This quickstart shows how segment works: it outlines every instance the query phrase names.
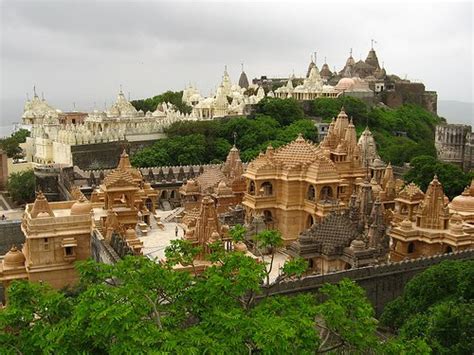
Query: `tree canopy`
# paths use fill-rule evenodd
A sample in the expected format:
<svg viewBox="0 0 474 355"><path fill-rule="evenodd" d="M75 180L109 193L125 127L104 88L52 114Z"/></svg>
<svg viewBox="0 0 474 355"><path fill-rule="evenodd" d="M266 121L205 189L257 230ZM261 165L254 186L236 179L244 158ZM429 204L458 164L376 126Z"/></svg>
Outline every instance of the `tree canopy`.
<svg viewBox="0 0 474 355"><path fill-rule="evenodd" d="M303 354L326 353L331 351L359 353L376 352L396 353L393 349L407 353L426 353L430 350L423 341L403 343L396 338L384 339L377 336L373 308L365 297L363 290L349 279L334 285L324 285L319 295L303 294L291 297L265 295L262 291L262 282L269 267L268 263L239 252L227 252L215 244L208 259L214 263L201 274L177 271L173 268L176 264L193 265L193 257L201 251L184 240L177 240L166 250L167 262L158 262L139 256L128 256L113 266L89 261L78 262L80 281L77 288L57 291L44 284L14 281L8 289L9 304L0 314L0 346L5 354L24 353L156 353L208 353L212 354L231 353L241 354L258 353L271 354L278 353ZM258 238L266 246L274 247L281 242L278 233L270 232ZM301 274L300 261L296 260L286 268L287 277L297 277ZM239 239L241 228L230 233Z"/></svg>
<svg viewBox="0 0 474 355"><path fill-rule="evenodd" d="M210 121L192 122L188 121L178 122L165 129L168 137L139 153L133 161L135 165L140 167L166 165L175 165L181 160L197 164L223 161L234 140L234 131L237 135L237 145L241 152L242 160L248 161L254 158L270 144L277 147L287 143L296 138L299 132L307 139L317 142L317 133L313 120L306 117L299 102L293 99L264 98L256 106L255 113L245 117L233 117ZM378 150L383 160L396 165L401 165L419 155L427 155L435 157L434 134L435 125L443 121L440 118L415 105L407 105L394 109L386 107L371 107L359 99L346 96L338 98L318 98L313 101L308 112L310 116L321 117L325 122L338 115L343 105L347 114L353 118L359 135L368 124L375 137ZM192 135L201 134L205 141L203 154L188 155L184 160L180 152L167 153L168 145L184 144L189 150L200 149Z"/></svg>
<svg viewBox="0 0 474 355"><path fill-rule="evenodd" d="M26 141L26 137L30 137L30 132L25 129L21 129L11 134L11 136L6 138L0 139L0 148L4 150L9 158L18 159L23 157L23 152L19 145L20 143L24 143Z"/></svg>
<svg viewBox="0 0 474 355"><path fill-rule="evenodd" d="M33 170L28 170L24 171L10 174L7 184L7 189L12 200L20 204L28 203L33 201L35 197L35 178Z"/></svg>
<svg viewBox="0 0 474 355"><path fill-rule="evenodd" d="M131 103L137 110L141 110L144 112L150 111L152 112L156 110L158 104L166 102L174 105L180 112L185 113L191 113L192 108L182 101L182 97L183 93L182 91L172 92L174 91L167 91L163 93L150 98L136 100L132 100Z"/></svg>
<svg viewBox="0 0 474 355"><path fill-rule="evenodd" d="M415 339L423 339L432 349L436 354L473 354L474 347L474 260L466 261L445 261L428 269L408 282L401 296L387 305L384 310L381 320L383 324L388 326L399 333L401 341L411 341Z"/></svg>
<svg viewBox="0 0 474 355"><path fill-rule="evenodd" d="M413 182L419 186L424 192L435 175L438 175L438 180L442 183L445 194L451 199L461 194L466 186L470 184L472 178L474 178L474 173L464 173L461 168L452 164L442 162L431 156L421 155L412 159L410 163L410 169L404 176L405 181L409 182Z"/></svg>

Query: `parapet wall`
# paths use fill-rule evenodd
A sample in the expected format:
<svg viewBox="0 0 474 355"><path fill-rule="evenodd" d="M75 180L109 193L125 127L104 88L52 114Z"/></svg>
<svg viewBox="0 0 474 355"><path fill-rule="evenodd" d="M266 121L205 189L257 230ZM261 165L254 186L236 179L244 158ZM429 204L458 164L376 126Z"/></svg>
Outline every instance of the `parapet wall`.
<svg viewBox="0 0 474 355"><path fill-rule="evenodd" d="M270 295L287 295L296 294L302 292L310 292L314 293L318 291L320 287L326 283L336 284L343 279L348 278L358 283L366 292L368 298L374 306L377 315L381 314L385 305L396 298L401 295L405 286L414 276L432 266L440 263L445 260L470 260L474 259L474 249L447 254L444 254L382 265L378 265L331 273L324 275L317 275L305 277L299 280L293 280L277 284L270 286Z"/></svg>
<svg viewBox="0 0 474 355"><path fill-rule="evenodd" d="M14 245L21 250L22 245L25 241L25 237L21 229L21 221L17 220L13 221L6 220L8 221L0 221L0 255L3 255L7 253L13 245Z"/></svg>
<svg viewBox="0 0 474 355"><path fill-rule="evenodd" d="M95 261L107 264L114 264L120 260L120 258L110 245L106 242L102 235L99 231L95 229L92 234L91 239L91 256Z"/></svg>

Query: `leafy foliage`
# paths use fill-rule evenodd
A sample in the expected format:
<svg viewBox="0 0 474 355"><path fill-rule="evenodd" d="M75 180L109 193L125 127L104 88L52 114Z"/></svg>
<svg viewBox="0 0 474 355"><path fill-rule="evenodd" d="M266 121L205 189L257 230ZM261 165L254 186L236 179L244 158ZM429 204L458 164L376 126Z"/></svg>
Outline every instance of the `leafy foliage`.
<svg viewBox="0 0 474 355"><path fill-rule="evenodd" d="M262 106L257 114L250 118L242 117L237 117L211 121L190 122L188 121L178 122L169 127L166 131L168 138L157 141L152 147L145 148L132 157L132 163L139 167L184 164L195 164L216 163L224 161L234 141L234 131L237 135L237 145L241 151L241 157L243 161L248 161L255 157L270 144L277 147L292 141L301 132L306 139L316 141L317 137L313 122L307 119L303 119L302 111L298 104L292 100L279 100L268 102ZM282 112L275 117L267 115L270 113L276 115L280 107ZM288 118L283 120L283 115Z"/></svg>
<svg viewBox="0 0 474 355"><path fill-rule="evenodd" d="M238 354L259 353L271 354L276 353L307 354L327 352L336 349L361 353L373 348L382 351L387 347L403 351L407 350L404 344L380 341L375 334L376 321L373 317L373 311L362 290L353 282L345 280L337 285L325 286L322 290L325 302L317 302L318 297L311 294L302 294L291 297L278 296L262 298L261 283L266 273L265 264L242 253L218 251L213 257L213 263L204 272L192 274L172 269L176 263L193 264L192 256L200 252L184 240L173 244L166 252L170 262L156 262L144 257L129 256L114 265L107 265L89 261L80 262L77 266L81 280L75 290L56 291L46 285L19 281L13 282L8 290L10 301L7 308L0 312L0 346L4 353L159 353L234 353ZM271 246L281 243L274 232L260 237ZM299 261L287 270L295 270L294 265L303 264Z"/></svg>
<svg viewBox="0 0 474 355"><path fill-rule="evenodd" d="M7 189L13 201L21 204L31 202L35 199L35 178L33 170L27 170L22 172L12 173L9 177L7 185Z"/></svg>
<svg viewBox="0 0 474 355"><path fill-rule="evenodd" d="M237 145L240 149L243 162L254 158L270 144L276 148L291 141L300 133L307 139L317 142L317 133L312 120L305 118L302 108L295 99L263 98L257 105L255 113L247 117L235 117L212 121L196 122L177 122L166 130L168 138L158 141L153 147L143 149L133 161L139 167L166 165L173 165L184 160L190 164L212 163L223 162L234 140L234 131L237 135ZM385 160L400 165L419 155L437 156L434 144L434 127L443 120L415 105L407 105L394 109L383 107L370 107L362 101L356 98L346 96L337 99L327 98L319 98L313 101L309 112L311 116L321 117L327 121L338 114L343 105L347 114L352 117L359 133L368 125L374 134L381 157ZM180 152L168 148L178 146L188 152L196 150L200 153L194 155L186 153L184 158ZM199 141L195 139L196 134L201 137Z"/></svg>
<svg viewBox="0 0 474 355"><path fill-rule="evenodd" d="M461 168L452 164L442 162L431 156L422 155L421 156L414 157L410 163L411 169L405 174L404 179L408 182L413 182L418 185L424 192L435 175L437 175L440 182L442 183L445 194L451 199L462 193L465 187L469 185L474 175L473 173L464 173Z"/></svg>
<svg viewBox="0 0 474 355"><path fill-rule="evenodd" d="M424 339L429 346L437 353L471 354L474 349L474 261L446 261L430 268L413 278L406 286L402 296L387 305L381 319L384 324L398 331L402 340L413 341L417 339Z"/></svg>
<svg viewBox="0 0 474 355"><path fill-rule="evenodd" d="M311 113L327 121L338 114L343 105L346 113L353 118L357 129L360 133L367 125L374 135L379 152L383 160L390 161L394 164L401 165L419 155L429 155L435 157L436 153L434 142L434 131L436 124L442 123L442 119L415 105L404 105L395 109L384 107L369 107L363 102L356 98L346 96L335 99L325 98L315 99L312 104Z"/></svg>
<svg viewBox="0 0 474 355"><path fill-rule="evenodd" d="M6 138L0 139L0 148L4 150L9 158L18 159L22 158L23 154L22 150L18 144L26 142L26 137L30 137L30 132L25 129L21 129L11 134L11 136Z"/></svg>
<svg viewBox="0 0 474 355"><path fill-rule="evenodd" d="M175 92L171 91L167 91L159 95L149 98L138 100L134 100L130 102L137 110L141 110L144 112L151 111L151 112L155 111L159 103L164 103L164 102L173 104L176 108L178 110L183 113L191 113L192 108L182 101L182 97L183 93L182 91Z"/></svg>

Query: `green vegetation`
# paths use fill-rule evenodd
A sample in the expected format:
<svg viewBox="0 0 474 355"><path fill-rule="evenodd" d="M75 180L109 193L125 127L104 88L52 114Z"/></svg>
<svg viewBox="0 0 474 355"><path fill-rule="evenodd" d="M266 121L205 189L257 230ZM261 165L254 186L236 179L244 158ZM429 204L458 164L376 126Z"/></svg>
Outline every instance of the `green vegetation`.
<svg viewBox="0 0 474 355"><path fill-rule="evenodd" d="M20 204L28 203L33 201L35 197L35 178L33 169L20 172L16 173L12 173L9 177L7 185L7 189L12 200Z"/></svg>
<svg viewBox="0 0 474 355"><path fill-rule="evenodd" d="M350 97L343 97L335 99L323 98L315 100L312 106L311 113L328 121L339 113L340 107L344 106L346 113L354 119L354 123L359 134L367 125L374 135L379 153L384 161L389 161L396 165L401 165L419 155L429 155L435 157L436 153L434 145L434 131L436 124L442 123L442 119L415 105L405 105L395 109L383 107L368 107L363 101ZM401 136L402 132L406 133L406 136Z"/></svg>
<svg viewBox="0 0 474 355"><path fill-rule="evenodd" d="M146 113L148 111L154 112L159 104L165 102L173 104L180 112L185 113L191 113L192 108L182 101L182 91L175 92L171 91L167 91L163 93L155 96L151 98L136 100L131 101L131 103L137 110L141 110Z"/></svg>
<svg viewBox="0 0 474 355"><path fill-rule="evenodd" d="M15 281L9 288L9 305L0 314L0 345L3 354L32 353L75 353L120 354L124 353L235 354L308 354L333 352L344 353L428 353L429 349L421 339L404 343L395 338L383 340L377 336L373 309L365 297L363 290L352 281L344 280L335 285L325 285L321 290L321 295L303 294L291 297L263 295L261 282L271 266L239 252L227 252L213 244L209 260L215 263L200 274L175 271L172 267L178 263L196 269L192 258L202 251L183 240L177 240L166 250L167 262L157 263L144 257L127 257L113 266L89 261L79 263L80 283L77 289L56 291L43 284ZM271 232L256 238L268 247L273 248L282 243L278 233ZM301 261L296 261L285 269L294 272L287 277L296 277L301 274ZM241 228L231 233L240 236Z"/></svg>
<svg viewBox="0 0 474 355"><path fill-rule="evenodd" d="M6 138L0 139L0 149L4 150L9 158L18 159L22 158L23 156L22 150L18 144L26 142L26 137L30 137L30 132L25 129L21 129L11 134L11 136Z"/></svg>
<svg viewBox="0 0 474 355"><path fill-rule="evenodd" d="M256 114L251 117L236 117L212 121L190 122L179 122L174 124L166 130L168 138L157 141L153 146L144 149L132 156L132 163L139 167L184 164L199 164L220 162L224 161L233 143L234 131L237 135L237 145L241 151L241 157L245 162L255 157L270 144L277 147L287 143L296 138L300 132L306 138L316 142L316 131L311 120L305 119L299 104L294 100L287 100L277 99L271 100L265 99L258 105ZM279 116L278 111L286 113Z"/></svg>
<svg viewBox="0 0 474 355"><path fill-rule="evenodd" d="M401 341L411 341L415 339L423 339L432 349L435 354L473 354L474 347L474 261L446 261L430 268L413 278L406 286L403 295L386 306L381 319L382 323L397 331L400 335Z"/></svg>
<svg viewBox="0 0 474 355"><path fill-rule="evenodd" d="M241 151L242 160L248 161L254 158L270 144L277 147L287 143L296 138L298 133L302 133L305 138L316 142L317 133L312 120L306 118L299 103L293 99L266 98L257 105L255 114L247 117L236 117L213 121L195 122L177 122L167 129L168 138L156 142L154 146L146 148L133 157L132 162L139 167L184 164L199 164L223 161L233 142L233 132L237 133L237 145ZM370 107L360 100L352 97L343 97L335 99L323 98L314 100L309 111L310 116L322 117L326 122L337 115L343 105L347 114L353 118L359 135L367 124L375 136L381 158L396 165L401 165L419 155L437 156L434 145L434 126L441 122L440 118L417 106L407 105L394 109L382 107ZM136 101L147 102L152 99Z"/></svg>
<svg viewBox="0 0 474 355"><path fill-rule="evenodd" d="M464 173L461 168L452 164L441 162L431 156L422 155L412 159L410 163L411 167L407 174L404 177L405 181L409 182L413 182L419 186L425 192L429 184L433 179L434 175L437 174L439 181L442 183L445 194L451 199L461 194L466 186L468 186L474 177L474 173Z"/></svg>

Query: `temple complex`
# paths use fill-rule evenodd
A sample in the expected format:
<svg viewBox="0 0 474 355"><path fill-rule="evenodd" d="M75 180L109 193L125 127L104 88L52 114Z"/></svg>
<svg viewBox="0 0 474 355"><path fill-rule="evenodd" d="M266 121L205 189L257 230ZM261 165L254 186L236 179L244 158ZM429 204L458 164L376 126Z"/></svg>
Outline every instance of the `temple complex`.
<svg viewBox="0 0 474 355"><path fill-rule="evenodd" d="M442 186L435 175L425 194L414 184L407 185L395 200L395 207L393 219L393 225L389 233L392 240L390 255L391 261L397 261L409 258L415 258L471 248L474 246L474 226L472 217L474 209L474 183L464 191L462 195L454 198L451 204L444 193Z"/></svg>
<svg viewBox="0 0 474 355"><path fill-rule="evenodd" d="M388 256L389 244L389 239L386 233L387 223L383 206L379 201L374 202L369 218L361 218L360 201L353 195L350 202L349 208L342 211L333 211L319 223L313 225L299 235L297 239L288 246L287 251L292 257L301 257L308 261L309 269L314 273L325 273L372 265L386 261Z"/></svg>
<svg viewBox="0 0 474 355"><path fill-rule="evenodd" d="M93 219L92 204L87 200L54 202L49 202L40 191L34 203L27 205L25 211L21 228L25 236L25 242L21 251L14 247L5 255L0 266L0 281L5 289L12 280L25 279L38 282L45 282L58 289L74 284L78 280L78 275L74 267L76 261L88 259L91 255L90 246L91 233L94 226Z"/></svg>
<svg viewBox="0 0 474 355"><path fill-rule="evenodd" d="M246 189L245 181L242 175L244 170L239 151L234 145L228 155L225 162L222 166L210 167L197 177L193 179L188 180L179 190L182 205L184 208L184 215L189 214L194 215L199 208L202 200L205 196L209 196L214 200L217 213L220 215L230 211L234 207L241 204L244 193Z"/></svg>
<svg viewBox="0 0 474 355"><path fill-rule="evenodd" d="M362 165L361 152L357 142L355 128L343 109L335 120L331 123L328 134L319 146L305 140L301 135L294 141L277 149L270 146L254 160L250 162L244 175L247 182L247 190L244 196L243 204L246 210L246 218L248 223L255 215L263 215L268 227L280 230L287 243L296 239L299 233L321 219L334 209L346 206L351 195L355 190L356 180L364 177L365 173Z"/></svg>

